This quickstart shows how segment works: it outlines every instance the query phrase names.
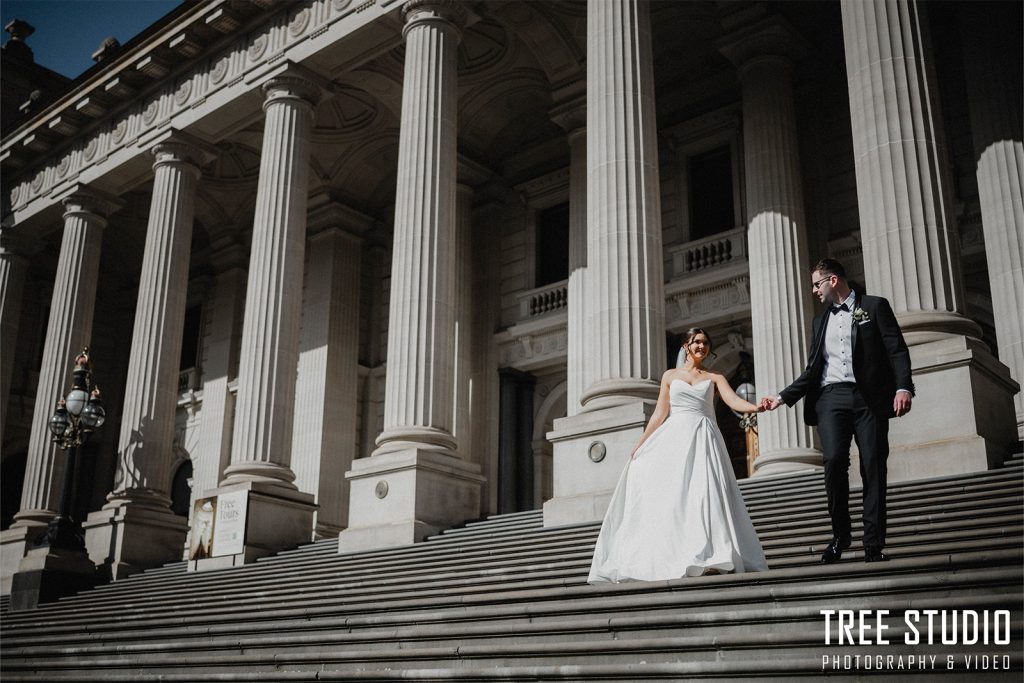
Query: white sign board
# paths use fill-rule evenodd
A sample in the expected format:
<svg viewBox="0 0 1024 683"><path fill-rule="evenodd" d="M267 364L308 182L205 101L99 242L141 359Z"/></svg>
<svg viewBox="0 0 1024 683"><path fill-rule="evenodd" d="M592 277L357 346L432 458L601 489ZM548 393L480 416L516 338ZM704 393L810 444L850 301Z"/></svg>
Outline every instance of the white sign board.
<svg viewBox="0 0 1024 683"><path fill-rule="evenodd" d="M216 519L213 531L212 556L216 557L241 553L244 551L248 494L246 489L218 495L216 505Z"/></svg>

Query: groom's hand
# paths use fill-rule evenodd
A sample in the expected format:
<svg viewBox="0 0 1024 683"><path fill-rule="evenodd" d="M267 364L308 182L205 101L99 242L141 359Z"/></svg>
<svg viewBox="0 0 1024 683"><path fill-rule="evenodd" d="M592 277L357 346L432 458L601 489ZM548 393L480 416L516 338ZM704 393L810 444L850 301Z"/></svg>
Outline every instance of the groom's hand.
<svg viewBox="0 0 1024 683"><path fill-rule="evenodd" d="M898 391L897 392L894 398L893 407L894 412L897 417L900 417L906 414L911 410L912 396L908 391Z"/></svg>
<svg viewBox="0 0 1024 683"><path fill-rule="evenodd" d="M780 401L776 397L772 396L767 396L762 398L760 402L760 406L763 410L767 411L771 411L776 409L780 405Z"/></svg>

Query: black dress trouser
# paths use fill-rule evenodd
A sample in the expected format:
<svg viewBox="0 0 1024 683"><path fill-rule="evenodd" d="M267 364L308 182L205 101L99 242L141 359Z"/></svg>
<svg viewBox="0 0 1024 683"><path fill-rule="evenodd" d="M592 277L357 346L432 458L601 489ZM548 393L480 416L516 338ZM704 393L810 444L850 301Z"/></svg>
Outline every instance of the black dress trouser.
<svg viewBox="0 0 1024 683"><path fill-rule="evenodd" d="M834 537L845 538L851 537L851 522L849 510L849 474L851 439L855 438L860 454L860 468L863 485L863 505L864 547L881 549L885 546L886 523L886 502L888 442L888 418L879 416L871 411L853 382L825 385L817 401L818 430L823 452L824 472L829 511Z"/></svg>

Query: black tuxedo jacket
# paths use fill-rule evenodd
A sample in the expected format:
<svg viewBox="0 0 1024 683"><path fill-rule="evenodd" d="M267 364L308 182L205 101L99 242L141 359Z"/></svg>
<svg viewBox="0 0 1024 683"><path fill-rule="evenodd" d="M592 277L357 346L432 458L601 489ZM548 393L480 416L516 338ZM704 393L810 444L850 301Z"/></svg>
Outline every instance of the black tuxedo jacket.
<svg viewBox="0 0 1024 683"><path fill-rule="evenodd" d="M888 301L881 297L855 294L854 316L852 333L853 369L857 387L874 413L887 419L893 417L893 401L897 389L906 389L914 393L909 352L894 314ZM816 403L821 390L821 379L824 368L824 343L826 327L832 316L829 307L814 319L810 358L806 370L780 394L784 403L791 405L806 396L804 412L805 422L809 425L817 425ZM855 312L861 308L867 315L867 319L859 322Z"/></svg>

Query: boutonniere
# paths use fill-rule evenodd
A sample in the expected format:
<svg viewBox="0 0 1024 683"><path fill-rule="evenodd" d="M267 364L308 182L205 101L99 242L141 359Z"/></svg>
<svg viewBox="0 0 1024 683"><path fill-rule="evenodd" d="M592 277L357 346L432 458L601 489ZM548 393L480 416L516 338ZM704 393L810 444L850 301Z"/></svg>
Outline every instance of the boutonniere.
<svg viewBox="0 0 1024 683"><path fill-rule="evenodd" d="M870 321L870 317L866 311L862 308L858 307L853 311L852 315L855 322L862 324Z"/></svg>

